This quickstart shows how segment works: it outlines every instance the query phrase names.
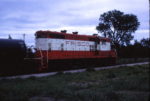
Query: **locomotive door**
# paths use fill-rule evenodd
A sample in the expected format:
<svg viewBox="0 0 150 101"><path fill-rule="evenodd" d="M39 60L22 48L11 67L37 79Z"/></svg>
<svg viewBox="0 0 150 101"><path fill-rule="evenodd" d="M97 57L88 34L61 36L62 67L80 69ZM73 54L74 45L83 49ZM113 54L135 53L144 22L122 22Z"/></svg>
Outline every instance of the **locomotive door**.
<svg viewBox="0 0 150 101"><path fill-rule="evenodd" d="M47 49L43 58L43 64L42 68L45 70L48 69L48 65L49 63L48 62L49 58L49 54L48 53L50 49L51 51L51 44L47 42L49 41L47 40L45 40L47 44ZM50 47L49 48L49 46L50 46Z"/></svg>
<svg viewBox="0 0 150 101"><path fill-rule="evenodd" d="M99 38L96 39L94 45L95 43L95 55L99 55L99 50L98 46L100 42Z"/></svg>

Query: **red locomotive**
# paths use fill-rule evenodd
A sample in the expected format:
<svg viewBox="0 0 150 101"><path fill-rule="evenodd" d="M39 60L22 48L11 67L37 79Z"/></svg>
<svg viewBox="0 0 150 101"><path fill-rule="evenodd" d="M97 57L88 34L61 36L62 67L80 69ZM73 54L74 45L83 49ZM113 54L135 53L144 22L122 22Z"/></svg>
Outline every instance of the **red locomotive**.
<svg viewBox="0 0 150 101"><path fill-rule="evenodd" d="M36 56L37 57L41 59L41 65L39 69L41 70L45 69L49 69L56 68L59 64L59 68L61 68L61 66L64 66L69 68L70 65L75 65L80 64L88 66L90 64L99 64L97 65L104 64L115 64L117 55L116 56L116 51L113 49L111 49L111 41L109 38L105 38L101 37L96 34L92 35L78 35L78 32L73 32L72 34L66 33L66 30L60 32L50 31L37 31L35 35L36 37L35 42L36 40L36 48L37 50L35 54Z"/></svg>

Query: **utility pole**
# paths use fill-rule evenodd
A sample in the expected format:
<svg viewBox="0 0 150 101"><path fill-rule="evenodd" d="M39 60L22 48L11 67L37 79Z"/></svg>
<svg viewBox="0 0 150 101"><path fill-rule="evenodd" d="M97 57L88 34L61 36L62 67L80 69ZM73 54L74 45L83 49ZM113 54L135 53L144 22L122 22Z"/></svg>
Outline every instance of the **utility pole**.
<svg viewBox="0 0 150 101"><path fill-rule="evenodd" d="M11 35L9 33L8 38L8 39L12 39Z"/></svg>
<svg viewBox="0 0 150 101"><path fill-rule="evenodd" d="M24 42L25 40L25 38L26 34L24 32L23 37Z"/></svg>

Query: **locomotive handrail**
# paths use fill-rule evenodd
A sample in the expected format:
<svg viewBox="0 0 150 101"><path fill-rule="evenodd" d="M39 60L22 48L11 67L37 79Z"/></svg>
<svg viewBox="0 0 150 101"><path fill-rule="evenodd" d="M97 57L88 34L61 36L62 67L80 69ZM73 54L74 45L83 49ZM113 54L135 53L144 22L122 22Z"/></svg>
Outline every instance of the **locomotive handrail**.
<svg viewBox="0 0 150 101"><path fill-rule="evenodd" d="M48 67L48 50L46 53L47 57L46 55L46 60L44 57L41 49L39 47L38 49L40 53L41 59L40 57L41 61L41 66L43 69L47 69ZM45 63L46 61L46 65Z"/></svg>

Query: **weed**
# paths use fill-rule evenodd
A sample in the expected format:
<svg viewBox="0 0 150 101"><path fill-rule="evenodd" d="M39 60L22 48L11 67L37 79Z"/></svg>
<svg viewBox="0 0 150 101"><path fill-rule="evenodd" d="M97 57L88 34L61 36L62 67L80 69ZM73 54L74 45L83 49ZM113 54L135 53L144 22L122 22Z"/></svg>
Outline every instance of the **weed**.
<svg viewBox="0 0 150 101"><path fill-rule="evenodd" d="M87 68L86 71L89 72L94 72L96 70L93 68Z"/></svg>

